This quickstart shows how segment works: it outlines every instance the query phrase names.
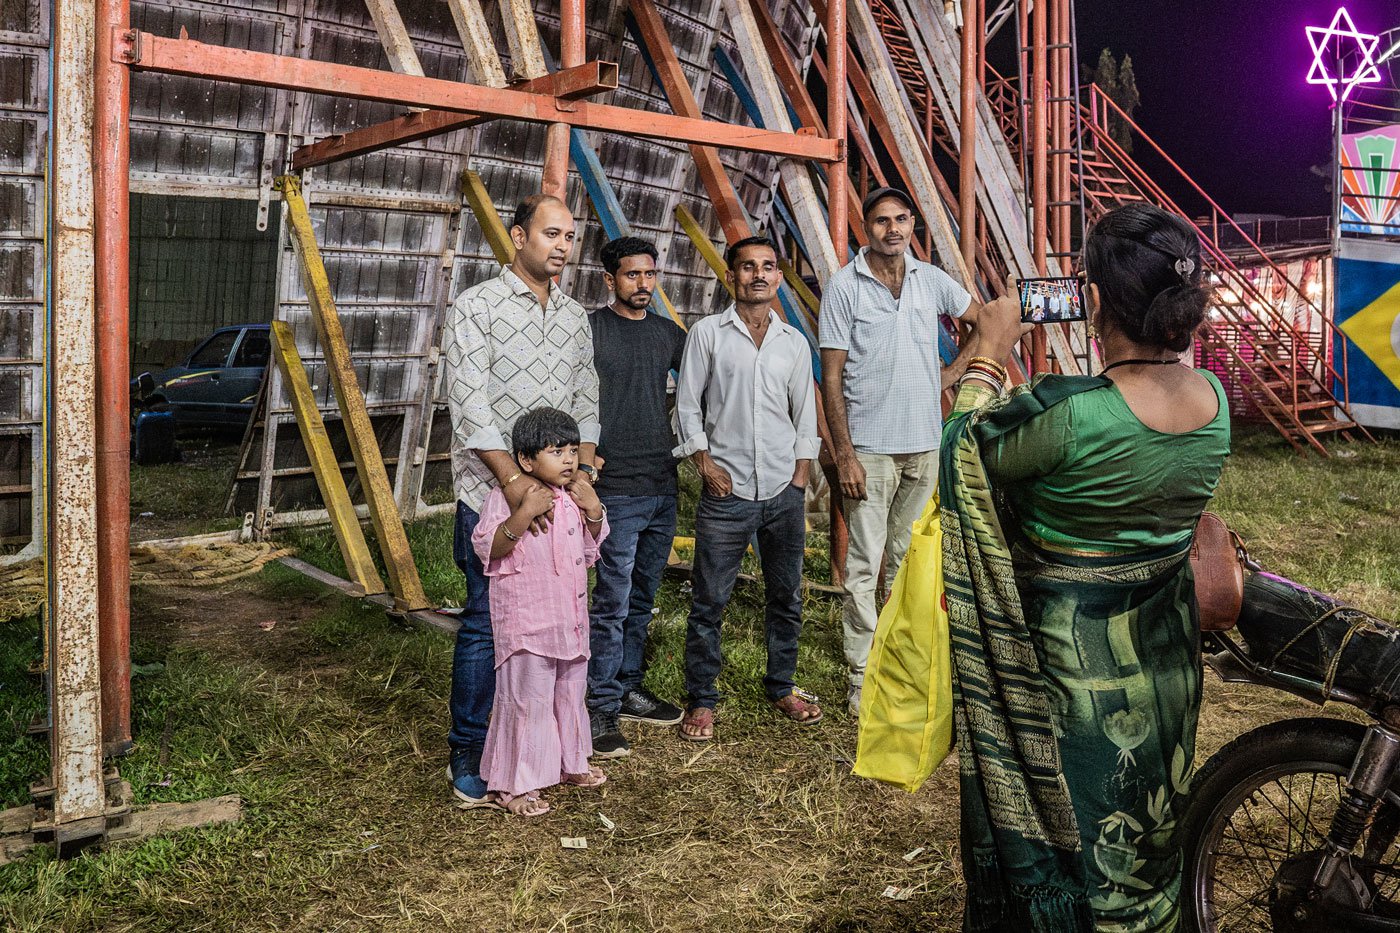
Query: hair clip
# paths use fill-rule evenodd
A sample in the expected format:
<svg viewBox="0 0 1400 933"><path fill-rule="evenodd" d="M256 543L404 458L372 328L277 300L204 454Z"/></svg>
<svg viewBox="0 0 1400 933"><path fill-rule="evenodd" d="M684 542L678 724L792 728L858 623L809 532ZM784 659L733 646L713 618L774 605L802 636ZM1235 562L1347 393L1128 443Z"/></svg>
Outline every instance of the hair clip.
<svg viewBox="0 0 1400 933"><path fill-rule="evenodd" d="M1189 277L1194 271L1196 267L1195 261L1189 258L1180 258L1175 261L1174 268L1177 273L1184 278Z"/></svg>

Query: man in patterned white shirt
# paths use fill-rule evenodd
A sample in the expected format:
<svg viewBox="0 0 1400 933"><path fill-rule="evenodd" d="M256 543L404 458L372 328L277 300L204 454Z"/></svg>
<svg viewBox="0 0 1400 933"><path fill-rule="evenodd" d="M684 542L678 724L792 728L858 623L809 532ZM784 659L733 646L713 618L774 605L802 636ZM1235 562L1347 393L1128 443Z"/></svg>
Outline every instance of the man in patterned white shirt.
<svg viewBox="0 0 1400 933"><path fill-rule="evenodd" d="M592 335L585 310L553 282L568 260L575 238L575 222L566 205L554 196L534 195L518 206L510 233L516 251L513 260L495 277L463 291L450 310L443 337L444 381L452 428L453 481L458 500L453 558L466 577L467 593L455 647L450 704L451 718L449 779L462 808L493 806L480 775L480 762L494 694L495 668L486 576L470 542L486 496L493 485L501 485L512 508L537 481L520 472L509 450L508 438L518 416L543 405L567 412L578 422L581 440L576 482L592 481L595 446L599 437L598 380L594 367ZM535 520L547 527L549 514ZM577 598L586 604L587 594L580 591Z"/></svg>
<svg viewBox="0 0 1400 933"><path fill-rule="evenodd" d="M911 529L937 485L942 385L959 379L974 353L975 337L963 341L956 361L941 368L938 352L939 315L975 324L981 305L941 269L907 255L914 228L913 200L897 188L873 190L863 203L863 219L869 245L830 279L823 291L819 320L823 402L850 536L845 571L844 648L849 674L847 702L850 714L858 716L863 678L882 601L875 588L883 556L886 582L892 582L910 544Z"/></svg>

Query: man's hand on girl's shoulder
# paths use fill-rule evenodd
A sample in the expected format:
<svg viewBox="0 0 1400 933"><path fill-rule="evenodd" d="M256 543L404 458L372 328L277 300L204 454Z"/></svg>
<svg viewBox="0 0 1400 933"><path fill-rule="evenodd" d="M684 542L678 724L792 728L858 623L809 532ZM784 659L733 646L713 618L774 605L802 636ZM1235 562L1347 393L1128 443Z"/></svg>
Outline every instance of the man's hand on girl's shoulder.
<svg viewBox="0 0 1400 933"><path fill-rule="evenodd" d="M553 507L553 493L546 485L537 481L533 481L529 484L524 493L519 506L523 514L529 516L532 520L548 513Z"/></svg>

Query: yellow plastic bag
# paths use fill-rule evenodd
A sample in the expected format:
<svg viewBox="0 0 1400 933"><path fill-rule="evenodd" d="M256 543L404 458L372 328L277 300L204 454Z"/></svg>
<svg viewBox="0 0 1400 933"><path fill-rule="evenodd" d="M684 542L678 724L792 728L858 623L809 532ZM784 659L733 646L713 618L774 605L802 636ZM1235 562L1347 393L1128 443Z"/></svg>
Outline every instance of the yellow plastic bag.
<svg viewBox="0 0 1400 933"><path fill-rule="evenodd" d="M915 524L907 556L896 577L891 596L880 614L863 685L855 774L898 786L913 793L949 754L953 735L950 644L942 571L942 543L938 497L934 495Z"/></svg>

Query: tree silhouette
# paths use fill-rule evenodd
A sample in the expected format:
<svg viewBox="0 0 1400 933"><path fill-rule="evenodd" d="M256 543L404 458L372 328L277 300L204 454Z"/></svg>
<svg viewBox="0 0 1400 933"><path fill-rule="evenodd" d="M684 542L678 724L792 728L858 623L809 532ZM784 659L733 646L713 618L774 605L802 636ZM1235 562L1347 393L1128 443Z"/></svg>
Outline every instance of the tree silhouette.
<svg viewBox="0 0 1400 933"><path fill-rule="evenodd" d="M1130 56L1124 55L1121 66L1107 47L1101 51L1094 73L1094 81L1105 95L1130 117L1140 108L1140 97ZM1125 152L1131 153L1133 149L1132 132L1127 123L1116 113L1109 113L1107 123L1110 136Z"/></svg>

